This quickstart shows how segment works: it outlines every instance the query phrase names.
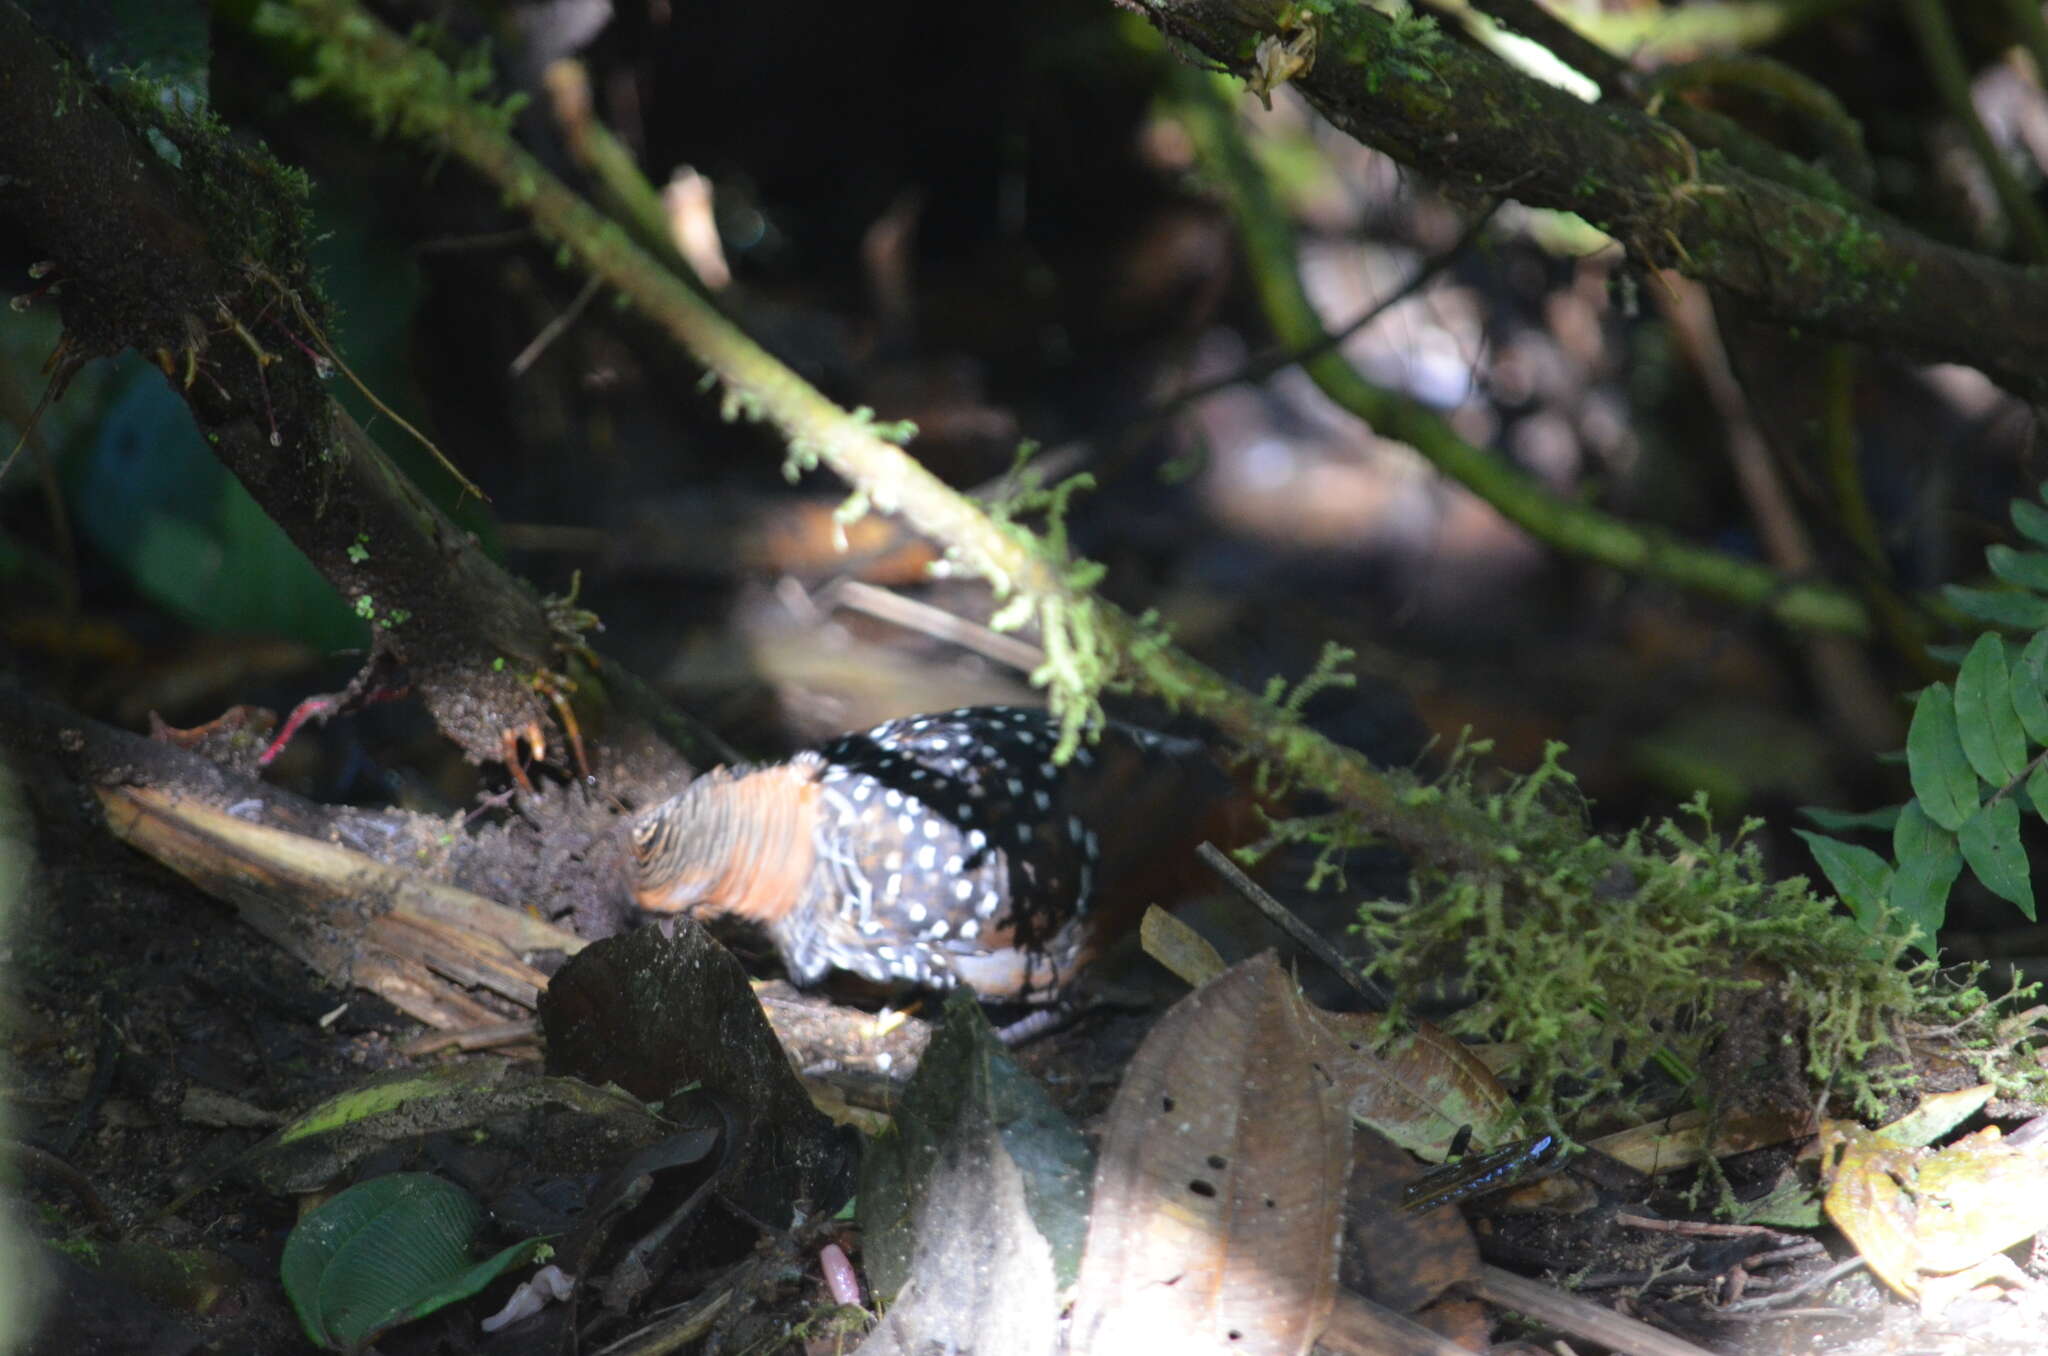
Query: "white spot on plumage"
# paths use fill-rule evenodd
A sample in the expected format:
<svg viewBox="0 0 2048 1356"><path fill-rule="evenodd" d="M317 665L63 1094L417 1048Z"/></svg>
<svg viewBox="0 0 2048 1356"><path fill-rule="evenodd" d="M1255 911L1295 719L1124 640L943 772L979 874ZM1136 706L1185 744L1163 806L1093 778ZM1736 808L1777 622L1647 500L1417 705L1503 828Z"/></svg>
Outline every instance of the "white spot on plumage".
<svg viewBox="0 0 2048 1356"><path fill-rule="evenodd" d="M899 834L904 837L911 837L916 831L916 821L909 813L898 816L897 826Z"/></svg>
<svg viewBox="0 0 2048 1356"><path fill-rule="evenodd" d="M928 843L919 848L916 857L916 861L920 870L929 871L934 869L936 862L936 850L934 846Z"/></svg>
<svg viewBox="0 0 2048 1356"><path fill-rule="evenodd" d="M1024 790L1024 786L1021 780L1015 777L1006 779L1006 788L1011 796L1021 796Z"/></svg>
<svg viewBox="0 0 2048 1356"><path fill-rule="evenodd" d="M935 818L928 818L923 823L922 830L925 837L929 839L936 839L941 833L941 822Z"/></svg>
<svg viewBox="0 0 2048 1356"><path fill-rule="evenodd" d="M961 872L964 866L963 858L957 854L948 858L945 867L946 873L956 875Z"/></svg>
<svg viewBox="0 0 2048 1356"><path fill-rule="evenodd" d="M979 852L987 846L987 835L980 829L976 828L969 831L967 835L967 841L970 849Z"/></svg>
<svg viewBox="0 0 2048 1356"><path fill-rule="evenodd" d="M1034 803L1040 812L1050 811L1051 805L1051 797L1047 791L1042 789L1035 791L1033 797Z"/></svg>
<svg viewBox="0 0 2048 1356"><path fill-rule="evenodd" d="M963 903L967 902L975 892L975 882L970 878L962 877L955 882L954 892L956 899Z"/></svg>
<svg viewBox="0 0 2048 1356"><path fill-rule="evenodd" d="M979 923L973 919L962 921L959 930L959 935L964 939L972 939L978 935L979 929Z"/></svg>
<svg viewBox="0 0 2048 1356"><path fill-rule="evenodd" d="M924 922L928 912L922 903L912 901L905 906L905 916L913 924Z"/></svg>

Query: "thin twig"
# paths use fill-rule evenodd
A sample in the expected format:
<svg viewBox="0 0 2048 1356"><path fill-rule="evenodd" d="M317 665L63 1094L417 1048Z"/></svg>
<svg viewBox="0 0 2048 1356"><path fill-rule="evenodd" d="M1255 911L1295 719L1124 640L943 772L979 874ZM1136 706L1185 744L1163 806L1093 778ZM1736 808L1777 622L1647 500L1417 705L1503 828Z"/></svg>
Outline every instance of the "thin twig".
<svg viewBox="0 0 2048 1356"><path fill-rule="evenodd" d="M1256 357L1231 372L1179 391L1165 400L1091 436L1098 439L1127 427L1164 419L1208 397L1241 384L1256 383L1289 368L1304 365L1338 348L1404 301L1418 293L1466 252L1496 215L1506 198L1497 197L1475 216L1450 246L1431 257L1397 288L1344 325L1309 342Z"/></svg>
<svg viewBox="0 0 2048 1356"><path fill-rule="evenodd" d="M1714 1317L1727 1317L1781 1308L1797 1298L1828 1288L1859 1268L1866 1266L1866 1260L1860 1255L1837 1264L1795 1286L1761 1299L1736 1303L1712 1312Z"/></svg>
<svg viewBox="0 0 2048 1356"><path fill-rule="evenodd" d="M1392 1007L1392 998L1380 985L1357 971L1326 941L1309 928L1290 910L1256 883L1212 843L1204 842L1197 850L1202 859L1233 888L1299 945L1333 971L1358 993L1383 1010Z"/></svg>
<svg viewBox="0 0 2048 1356"><path fill-rule="evenodd" d="M1028 674L1045 661L1042 648L992 630L946 610L858 580L845 579L824 588L815 601L826 609L838 605L947 642Z"/></svg>
<svg viewBox="0 0 2048 1356"><path fill-rule="evenodd" d="M27 1141L0 1140L0 1159L11 1159L16 1170L40 1173L60 1181L74 1193L99 1225L115 1238L123 1236L120 1225L85 1174L60 1156Z"/></svg>
<svg viewBox="0 0 2048 1356"><path fill-rule="evenodd" d="M1901 10L1915 32L1927 72L1953 120L1961 128L2001 204L2024 254L2035 263L2048 262L2048 221L1991 136L1973 101L1969 68L1955 27L1942 0L1902 0Z"/></svg>
<svg viewBox="0 0 2048 1356"><path fill-rule="evenodd" d="M1482 1266L1476 1275L1460 1284L1479 1298L1631 1356L1709 1356L1705 1349L1544 1283L1525 1278L1492 1266Z"/></svg>
<svg viewBox="0 0 2048 1356"><path fill-rule="evenodd" d="M531 1017L511 1021L428 1032L401 1045L401 1052L413 1058L450 1048L471 1051L535 1042L539 1039L538 1022Z"/></svg>
<svg viewBox="0 0 2048 1356"><path fill-rule="evenodd" d="M603 280L593 275L586 282L578 294L565 309L549 321L509 364L509 375L516 379L522 377L554 341L578 319L601 288Z"/></svg>

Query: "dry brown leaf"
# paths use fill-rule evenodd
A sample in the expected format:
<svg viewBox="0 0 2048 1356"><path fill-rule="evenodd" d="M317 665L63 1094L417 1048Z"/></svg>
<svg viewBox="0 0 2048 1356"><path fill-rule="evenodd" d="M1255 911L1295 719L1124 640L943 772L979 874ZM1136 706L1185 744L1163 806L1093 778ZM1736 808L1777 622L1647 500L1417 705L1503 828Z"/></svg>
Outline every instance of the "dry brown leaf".
<svg viewBox="0 0 2048 1356"><path fill-rule="evenodd" d="M1644 1174L1659 1174L1690 1168L1710 1158L1723 1158L1811 1134L1811 1122L1802 1115L1766 1109L1761 1111L1735 1111L1712 1117L1701 1111L1682 1112L1592 1140L1588 1146Z"/></svg>
<svg viewBox="0 0 2048 1356"><path fill-rule="evenodd" d="M1354 1137L1354 1159L1348 1186L1341 1282L1345 1288L1401 1314L1413 1314L1455 1285L1478 1274L1480 1258L1470 1225L1457 1210L1440 1210L1418 1213L1404 1209L1404 1188L1422 1172L1412 1156L1369 1127L1357 1127Z"/></svg>
<svg viewBox="0 0 2048 1356"><path fill-rule="evenodd" d="M1078 1288L1072 1347L1077 1356L1122 1356L1141 1351L1301 1356L1323 1330L1334 1299L1337 1232L1350 1150L1349 1120L1326 1072L1317 1066L1310 1010L1271 952L1230 969L1168 1010L1133 1059L1111 1110L1095 1181L1093 1215Z"/></svg>
<svg viewBox="0 0 2048 1356"><path fill-rule="evenodd" d="M1331 1013L1312 1009L1312 1034L1318 1045L1318 1057L1335 1082L1352 1116L1428 1161L1443 1161L1462 1127L1471 1126L1473 1144L1480 1149L1496 1147L1520 1135L1519 1109L1501 1082L1467 1046L1427 1022L1416 1022L1413 1030L1386 1042L1382 1015L1367 1013Z"/></svg>
<svg viewBox="0 0 2048 1356"><path fill-rule="evenodd" d="M1198 987L1221 974L1226 967L1214 947L1198 932L1154 903L1148 907L1141 921L1140 938L1145 953L1192 987Z"/></svg>
<svg viewBox="0 0 2048 1356"><path fill-rule="evenodd" d="M1920 1302L1923 1312L1937 1313L1954 1299L1983 1286L2031 1287L2034 1283L2002 1251L2048 1228L2048 1155L2037 1144L2011 1145L1993 1125L1935 1151L1921 1147L1991 1095L1987 1086L1928 1099L1914 1114L1874 1131L1849 1122L1824 1121L1820 1135L1824 1162L1833 1168L1825 1206L1828 1216L1852 1240L1871 1268L1897 1293Z"/></svg>

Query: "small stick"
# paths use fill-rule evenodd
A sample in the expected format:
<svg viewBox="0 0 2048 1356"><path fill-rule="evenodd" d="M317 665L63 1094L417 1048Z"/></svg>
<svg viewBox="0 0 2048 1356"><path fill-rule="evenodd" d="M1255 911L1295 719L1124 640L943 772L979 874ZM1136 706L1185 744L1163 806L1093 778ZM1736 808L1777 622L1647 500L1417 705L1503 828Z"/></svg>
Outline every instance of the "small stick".
<svg viewBox="0 0 2048 1356"><path fill-rule="evenodd" d="M1199 856L1231 886L1299 945L1333 971L1357 992L1382 1010L1392 1007L1392 997L1378 984L1359 973L1325 940L1313 932L1292 912L1245 874L1226 854L1211 843L1204 842L1197 850Z"/></svg>

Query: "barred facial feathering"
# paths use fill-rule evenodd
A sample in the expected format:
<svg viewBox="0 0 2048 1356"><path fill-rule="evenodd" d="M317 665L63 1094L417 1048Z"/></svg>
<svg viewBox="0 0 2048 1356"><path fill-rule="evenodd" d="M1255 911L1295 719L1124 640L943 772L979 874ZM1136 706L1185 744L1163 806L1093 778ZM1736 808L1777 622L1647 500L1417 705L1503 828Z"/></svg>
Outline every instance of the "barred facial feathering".
<svg viewBox="0 0 2048 1356"><path fill-rule="evenodd" d="M1062 766L1052 763L1058 723L1044 711L991 706L899 719L770 766L714 771L633 821L637 900L644 909L742 917L764 926L796 983L814 983L835 967L877 981L947 988L963 983L988 998L1046 1002L1092 957L1118 917L1142 910L1141 877L1169 853L1188 854L1229 794L1229 785L1199 744L1114 724Z"/></svg>

